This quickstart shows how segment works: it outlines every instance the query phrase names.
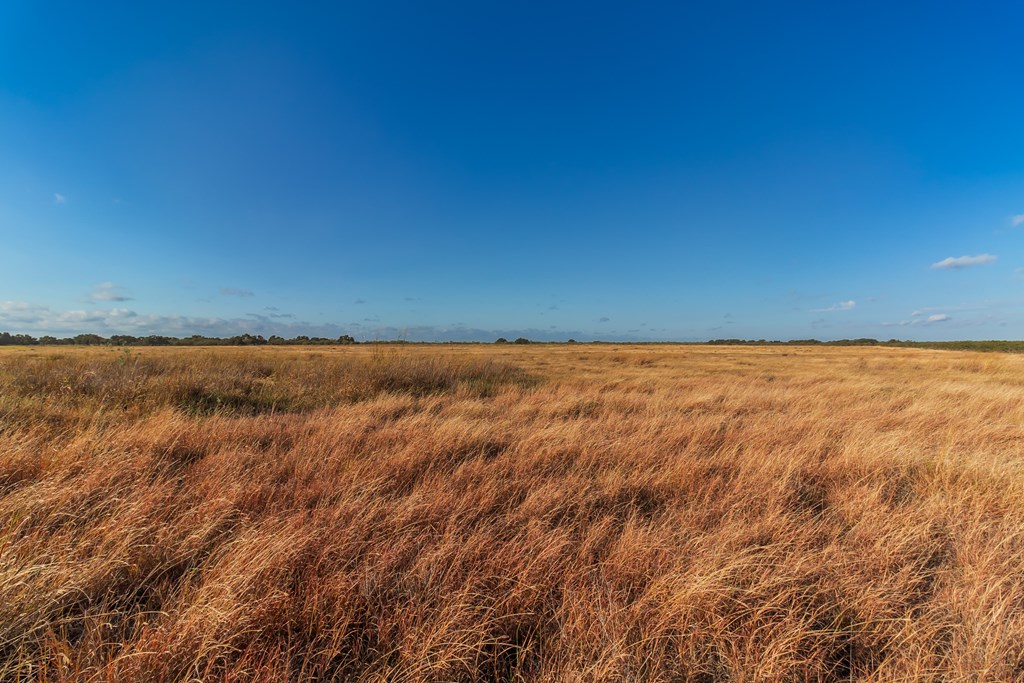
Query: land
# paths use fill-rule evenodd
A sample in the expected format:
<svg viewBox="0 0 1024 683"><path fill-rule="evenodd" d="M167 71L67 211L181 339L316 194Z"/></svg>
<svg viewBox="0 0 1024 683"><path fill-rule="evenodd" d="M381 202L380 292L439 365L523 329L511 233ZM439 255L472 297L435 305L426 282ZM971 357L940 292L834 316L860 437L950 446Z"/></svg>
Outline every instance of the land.
<svg viewBox="0 0 1024 683"><path fill-rule="evenodd" d="M50 681L307 680L400 681L1007 681L1024 677L1024 355L894 347L511 345L197 348L7 347L0 351L0 680Z"/></svg>

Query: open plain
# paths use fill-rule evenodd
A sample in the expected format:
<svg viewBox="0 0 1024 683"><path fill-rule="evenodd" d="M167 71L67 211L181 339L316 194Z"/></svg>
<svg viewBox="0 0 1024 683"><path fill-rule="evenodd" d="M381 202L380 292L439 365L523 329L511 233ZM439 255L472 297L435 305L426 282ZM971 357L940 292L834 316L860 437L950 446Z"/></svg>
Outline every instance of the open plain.
<svg viewBox="0 0 1024 683"><path fill-rule="evenodd" d="M890 348L731 347L600 345L368 345L308 349L10 348L0 351L0 681L350 680L355 681L1008 681L1024 679L1024 356Z"/></svg>

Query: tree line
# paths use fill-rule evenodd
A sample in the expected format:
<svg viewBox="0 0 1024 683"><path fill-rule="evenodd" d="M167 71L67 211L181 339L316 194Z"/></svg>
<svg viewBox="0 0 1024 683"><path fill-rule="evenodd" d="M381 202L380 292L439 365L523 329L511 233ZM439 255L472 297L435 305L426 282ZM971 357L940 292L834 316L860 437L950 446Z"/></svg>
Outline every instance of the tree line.
<svg viewBox="0 0 1024 683"><path fill-rule="evenodd" d="M342 345L359 343L349 334L334 338L299 335L290 339L275 335L266 338L261 335L243 334L225 338L196 335L181 338L161 335L136 336L128 335L113 335L106 337L95 334L82 334L61 338L47 335L36 337L26 334L13 334L0 331L0 346L101 346L185 346ZM825 341L814 339L775 340L715 339L704 342L682 342L688 344L722 346L874 346L1024 353L1024 341L1004 340L962 341L915 341L892 339L885 341L869 338L856 338ZM502 337L495 340L494 344L578 343L573 338L563 342L539 342L520 337L512 341ZM410 343L404 340L378 340L370 343ZM605 342L594 340L592 344L627 343L631 342ZM678 343L674 342L645 342L652 345Z"/></svg>
<svg viewBox="0 0 1024 683"><path fill-rule="evenodd" d="M351 335L341 335L337 338L313 337L302 335L290 339L275 335L266 338L261 335L243 334L225 338L196 335L181 338L161 335L136 336L128 335L113 335L108 338L95 334L83 334L62 338L46 335L37 338L26 334L11 334L7 332L0 332L0 346L11 345L37 345L58 346L63 345L88 346L103 345L126 346L248 346L271 345L341 345L358 343Z"/></svg>

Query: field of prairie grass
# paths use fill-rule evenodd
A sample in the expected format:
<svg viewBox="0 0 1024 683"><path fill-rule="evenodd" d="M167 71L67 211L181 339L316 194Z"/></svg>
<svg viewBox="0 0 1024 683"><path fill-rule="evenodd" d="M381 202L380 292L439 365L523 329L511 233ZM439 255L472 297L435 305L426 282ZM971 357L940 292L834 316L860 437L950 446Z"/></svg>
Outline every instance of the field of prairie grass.
<svg viewBox="0 0 1024 683"><path fill-rule="evenodd" d="M487 346L135 349L11 348L0 351L0 680L5 681L895 681L1024 681L1024 356L915 349L662 346Z"/></svg>

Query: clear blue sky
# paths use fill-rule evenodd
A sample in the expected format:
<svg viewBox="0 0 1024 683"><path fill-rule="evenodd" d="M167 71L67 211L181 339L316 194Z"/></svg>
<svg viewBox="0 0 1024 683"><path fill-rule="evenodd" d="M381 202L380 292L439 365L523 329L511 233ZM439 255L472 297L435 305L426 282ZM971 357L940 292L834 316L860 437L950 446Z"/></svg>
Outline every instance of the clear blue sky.
<svg viewBox="0 0 1024 683"><path fill-rule="evenodd" d="M1024 338L1024 5L1018 2L605 3L601 2L103 3L13 1L0 4L0 330L31 333L352 334L358 338L482 339L521 334L540 339L877 338Z"/></svg>

